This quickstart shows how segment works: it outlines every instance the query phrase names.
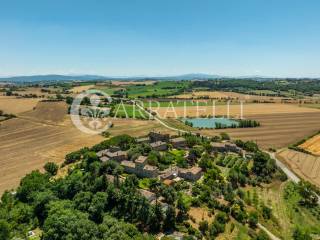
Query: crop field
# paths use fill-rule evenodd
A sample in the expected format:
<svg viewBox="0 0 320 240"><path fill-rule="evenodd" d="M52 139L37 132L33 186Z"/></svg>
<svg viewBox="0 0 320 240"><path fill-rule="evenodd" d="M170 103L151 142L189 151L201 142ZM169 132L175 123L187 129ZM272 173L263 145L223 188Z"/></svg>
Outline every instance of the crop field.
<svg viewBox="0 0 320 240"><path fill-rule="evenodd" d="M114 117L121 118L129 118L144 119L148 119L149 116L142 110L136 106L135 105L123 104L119 104L115 106L114 113Z"/></svg>
<svg viewBox="0 0 320 240"><path fill-rule="evenodd" d="M21 118L28 119L33 121L49 123L55 124L59 124L61 122L65 119L67 115L67 104L64 102L39 102L33 109L33 110L23 113L18 116Z"/></svg>
<svg viewBox="0 0 320 240"><path fill-rule="evenodd" d="M319 124L320 112L309 113L308 112L304 113L291 113L269 114L250 115L248 118L255 120L260 122L261 126L256 128L246 128L242 129L238 128L234 129L210 130L202 130L201 132L209 135L212 134L217 134L217 132L226 132L232 137L237 139L248 140L256 141L258 145L265 149L272 148L282 148L295 143L305 137L313 134L319 130Z"/></svg>
<svg viewBox="0 0 320 240"><path fill-rule="evenodd" d="M74 151L82 147L92 145L101 141L103 137L97 136L89 136L74 128L70 121L64 123L66 126L51 125L20 118L4 121L0 127L0 136L1 140L0 151L0 162L1 166L0 173L0 192L2 192L6 189L16 187L21 177L22 177L27 173L34 169L41 169L47 161L53 161L59 163L63 161L65 154L71 151Z"/></svg>
<svg viewBox="0 0 320 240"><path fill-rule="evenodd" d="M309 152L315 155L320 155L320 136L319 134L309 139L302 144L298 146L304 149Z"/></svg>
<svg viewBox="0 0 320 240"><path fill-rule="evenodd" d="M320 186L320 157L314 156L313 155L300 152L289 149L284 149L277 153L277 157L288 165L296 174L318 186Z"/></svg>
<svg viewBox="0 0 320 240"><path fill-rule="evenodd" d="M18 98L14 97L0 96L0 110L2 110L6 113L13 114L18 114L31 110L36 106L39 101L39 99L33 98Z"/></svg>
<svg viewBox="0 0 320 240"><path fill-rule="evenodd" d="M228 112L228 106L225 102L225 104L219 104L216 106L191 106L186 108L184 107L175 107L173 110L171 106L160 108L156 107L150 108L157 112L162 117L185 117L187 116L192 117L196 117L209 115L213 116L216 115L223 116L227 116ZM262 103L253 104L243 104L243 117L245 118L253 115L262 114L272 115L277 114L302 113L320 113L318 109L299 107L299 105L291 104L284 104ZM241 113L241 104L230 104L229 109L229 115L236 118L240 117Z"/></svg>
<svg viewBox="0 0 320 240"><path fill-rule="evenodd" d="M158 81L160 82L146 84L142 81L138 86L136 81L135 84L131 84L123 85L125 92L127 92L129 98L150 97L159 97L173 95L179 93L184 87L188 86L189 83L181 81L182 82L166 81ZM104 91L110 95L110 91L115 92L115 88L105 88ZM116 85L119 87L122 85Z"/></svg>
<svg viewBox="0 0 320 240"><path fill-rule="evenodd" d="M88 135L78 130L72 123L70 119L66 114L66 105L62 102L42 102L37 105L36 109L22 114L16 118L2 122L0 126L0 137L1 141L0 148L0 194L6 189L16 187L22 177L29 172L35 169L42 169L43 165L48 161L52 161L60 163L64 160L65 154L79 149L86 146L91 146L100 142L105 138L99 135ZM128 134L135 136L145 135L152 130L158 130L163 127L154 121L146 121L130 119L109 119L113 122L114 126L110 131L111 135Z"/></svg>

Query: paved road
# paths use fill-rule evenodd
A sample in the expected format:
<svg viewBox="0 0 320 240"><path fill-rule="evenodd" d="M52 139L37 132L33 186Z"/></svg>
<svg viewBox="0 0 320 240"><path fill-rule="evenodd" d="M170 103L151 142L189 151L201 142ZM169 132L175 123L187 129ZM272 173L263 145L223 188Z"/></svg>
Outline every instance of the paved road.
<svg viewBox="0 0 320 240"><path fill-rule="evenodd" d="M265 152L270 155L270 157L274 159L276 161L276 165L280 168L281 168L283 172L287 175L289 179L296 183L299 183L300 182L300 178L285 165L278 159L276 158L275 153L266 151Z"/></svg>

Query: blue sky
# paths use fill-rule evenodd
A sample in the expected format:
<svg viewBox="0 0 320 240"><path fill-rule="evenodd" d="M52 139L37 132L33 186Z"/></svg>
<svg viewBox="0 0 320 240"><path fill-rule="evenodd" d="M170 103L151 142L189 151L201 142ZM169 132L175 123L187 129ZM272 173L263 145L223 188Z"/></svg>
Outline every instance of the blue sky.
<svg viewBox="0 0 320 240"><path fill-rule="evenodd" d="M99 74L113 76L144 75L173 75L187 73L206 73L239 76L253 75L291 77L297 76L320 77L320 1L316 0L145 0L53 0L2 0L0 11L0 76L17 75L46 74L52 73L61 74Z"/></svg>

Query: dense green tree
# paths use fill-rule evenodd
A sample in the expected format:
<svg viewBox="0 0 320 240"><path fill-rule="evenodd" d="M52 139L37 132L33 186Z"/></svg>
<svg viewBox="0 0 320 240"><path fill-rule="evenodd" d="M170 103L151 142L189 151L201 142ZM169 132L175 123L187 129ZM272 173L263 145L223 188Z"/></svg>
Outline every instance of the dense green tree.
<svg viewBox="0 0 320 240"><path fill-rule="evenodd" d="M298 189L299 193L302 198L300 201L300 204L309 207L314 207L318 205L318 197L316 193L317 190L316 189L311 183L304 181L300 181L298 185Z"/></svg>
<svg viewBox="0 0 320 240"><path fill-rule="evenodd" d="M98 233L98 229L95 223L89 220L88 219L88 215L72 208L66 208L65 203L60 204L56 202L55 206L50 209L48 217L44 222L43 231L43 240L78 240L97 239Z"/></svg>
<svg viewBox="0 0 320 240"><path fill-rule="evenodd" d="M106 215L103 220L102 224L99 225L99 230L101 237L101 239L108 240L132 240L130 239L139 240L137 239L142 240L153 239L149 236L144 236L139 232L135 226L118 220L110 216Z"/></svg>
<svg viewBox="0 0 320 240"><path fill-rule="evenodd" d="M250 213L249 211L248 218L248 222L250 227L252 228L256 228L256 227L258 223L258 213L255 211L251 211Z"/></svg>
<svg viewBox="0 0 320 240"><path fill-rule="evenodd" d="M272 215L272 209L264 205L262 207L262 214L265 219L270 219Z"/></svg>
<svg viewBox="0 0 320 240"><path fill-rule="evenodd" d="M86 192L83 191L79 192L74 196L73 201L76 209L86 212L89 208L91 204L91 202L93 195L91 192Z"/></svg>
<svg viewBox="0 0 320 240"><path fill-rule="evenodd" d="M275 172L276 168L275 162L273 158L272 160L269 155L267 153L261 152L256 152L253 157L253 161L254 161L252 170L256 175L264 180L267 178L265 177L271 177L274 172Z"/></svg>
<svg viewBox="0 0 320 240"><path fill-rule="evenodd" d="M104 212L107 202L107 193L103 192L98 192L93 196L89 209L88 209L90 220L91 220L97 223L101 223L103 219L103 216Z"/></svg>
<svg viewBox="0 0 320 240"><path fill-rule="evenodd" d="M167 209L166 209L164 222L164 226L163 226L166 231L175 229L176 221L176 214L175 207L173 205L169 205Z"/></svg>
<svg viewBox="0 0 320 240"><path fill-rule="evenodd" d="M47 188L49 184L49 179L47 175L41 173L37 170L38 171L33 171L29 174L28 174L21 180L20 185L17 190L17 197L20 201L25 202L31 202L34 195L34 193L47 189Z"/></svg>
<svg viewBox="0 0 320 240"><path fill-rule="evenodd" d="M58 170L58 165L56 163L52 162L47 162L44 166L44 168L48 174L52 175L50 176L55 176L57 174Z"/></svg>
<svg viewBox="0 0 320 240"><path fill-rule="evenodd" d="M51 190L48 189L42 192L36 192L33 198L34 198L33 207L34 205L34 213L37 218L41 226L46 218L47 218L48 214L48 203L49 205L50 201L57 200L59 200L58 199Z"/></svg>
<svg viewBox="0 0 320 240"><path fill-rule="evenodd" d="M4 220L1 220L0 218L0 240L6 240L10 239L10 226L8 222Z"/></svg>

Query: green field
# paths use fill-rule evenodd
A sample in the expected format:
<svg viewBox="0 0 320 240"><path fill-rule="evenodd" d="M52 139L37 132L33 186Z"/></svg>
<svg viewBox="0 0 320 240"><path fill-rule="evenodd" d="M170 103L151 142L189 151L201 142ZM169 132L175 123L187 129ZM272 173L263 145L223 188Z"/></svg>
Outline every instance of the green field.
<svg viewBox="0 0 320 240"><path fill-rule="evenodd" d="M163 97L178 94L183 92L190 84L190 82L184 81L159 81L154 84L150 85L132 85L121 87L121 90L119 87L115 88L107 88L103 89L103 91L109 94L120 94L126 96L126 95L130 98L137 98L142 97L140 98L151 97Z"/></svg>
<svg viewBox="0 0 320 240"><path fill-rule="evenodd" d="M149 117L148 115L136 106L135 105L123 104L117 104L114 108L113 112L112 112L114 117L121 118L129 118L144 119L148 119Z"/></svg>

